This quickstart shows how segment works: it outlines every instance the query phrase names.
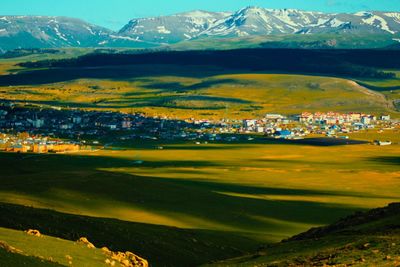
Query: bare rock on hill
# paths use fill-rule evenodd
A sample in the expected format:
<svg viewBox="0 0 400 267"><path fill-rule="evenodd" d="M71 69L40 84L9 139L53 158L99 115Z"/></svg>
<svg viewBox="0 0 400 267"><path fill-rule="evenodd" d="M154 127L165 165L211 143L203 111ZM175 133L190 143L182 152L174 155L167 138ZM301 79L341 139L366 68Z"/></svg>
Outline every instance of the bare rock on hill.
<svg viewBox="0 0 400 267"><path fill-rule="evenodd" d="M123 252L114 252L109 249L106 247L102 247L101 249L103 253L104 254L109 257L105 261L106 264L114 267L117 261L121 266L126 267L147 267L149 266L147 260L144 259L140 257L129 251Z"/></svg>
<svg viewBox="0 0 400 267"><path fill-rule="evenodd" d="M103 250L106 255L110 256L110 259L106 260L106 263L112 266L113 266L113 262L119 262L122 266L127 267L147 267L149 266L147 260L144 259L138 256L133 253L128 251L124 253L125 252L117 252L107 251Z"/></svg>
<svg viewBox="0 0 400 267"><path fill-rule="evenodd" d="M22 250L21 250L9 245L7 242L3 241L0 240L0 249L3 249L7 251L7 252L14 253L22 254Z"/></svg>
<svg viewBox="0 0 400 267"><path fill-rule="evenodd" d="M81 237L77 242L77 243L82 244L86 246L91 249L96 247L85 237Z"/></svg>
<svg viewBox="0 0 400 267"><path fill-rule="evenodd" d="M40 237L42 236L39 230L31 229L29 229L24 232L27 233L28 235L37 236L35 237Z"/></svg>

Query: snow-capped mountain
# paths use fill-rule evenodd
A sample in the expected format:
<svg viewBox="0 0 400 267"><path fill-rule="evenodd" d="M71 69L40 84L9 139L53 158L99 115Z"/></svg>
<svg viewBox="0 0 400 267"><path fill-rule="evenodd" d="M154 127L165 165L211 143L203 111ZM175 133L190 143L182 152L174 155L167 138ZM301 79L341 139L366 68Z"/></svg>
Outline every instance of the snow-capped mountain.
<svg viewBox="0 0 400 267"><path fill-rule="evenodd" d="M151 47L177 43L183 41L202 40L221 38L231 38L249 36L260 36L285 35L294 36L304 34L312 34L316 36L320 34L352 34L358 38L375 34L384 35L389 41L384 44L389 45L395 43L394 39L400 39L400 12L359 12L352 14L311 12L292 9L269 9L257 7L247 7L235 12L218 12L194 11L167 16L134 19L117 32L77 19L62 17L26 16L0 16L0 52L17 48L87 47Z"/></svg>
<svg viewBox="0 0 400 267"><path fill-rule="evenodd" d="M288 34L308 34L331 33L366 33L395 34L400 32L400 12L359 12L354 14L313 12L290 9L268 9L257 7L247 7L233 13L214 13L198 11L163 17L140 19L133 20L119 32L122 34L145 41L172 43L181 41L194 39L200 37L237 37L259 35Z"/></svg>
<svg viewBox="0 0 400 267"><path fill-rule="evenodd" d="M295 33L306 26L318 21L318 18L327 18L328 15L321 13L309 12L287 9L279 10L267 9L255 7L247 7L249 8L244 8L220 21L199 35L218 36L244 36L253 35L272 34Z"/></svg>
<svg viewBox="0 0 400 267"><path fill-rule="evenodd" d="M130 37L114 35L112 31L105 28L90 24L81 20L77 19L62 17L28 16L0 16L0 48L4 50L19 48L38 48L61 47L85 47L110 46L135 45L139 42Z"/></svg>
<svg viewBox="0 0 400 267"><path fill-rule="evenodd" d="M220 12L221 13L202 11L199 10L190 12L182 13L170 16L165 16L150 18L133 19L124 27L119 32L121 35L130 36L138 40L162 43L173 43L188 39L196 38L201 33L208 29L218 21L230 15L230 13L226 13Z"/></svg>

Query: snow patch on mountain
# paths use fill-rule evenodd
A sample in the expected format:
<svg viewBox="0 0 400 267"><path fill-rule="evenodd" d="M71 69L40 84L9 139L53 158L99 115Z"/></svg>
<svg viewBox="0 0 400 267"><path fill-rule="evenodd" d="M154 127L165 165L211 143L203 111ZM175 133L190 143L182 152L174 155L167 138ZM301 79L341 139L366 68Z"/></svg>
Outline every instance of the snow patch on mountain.
<svg viewBox="0 0 400 267"><path fill-rule="evenodd" d="M167 30L165 26L158 26L157 29L159 33L165 34L169 34L172 32L168 30Z"/></svg>
<svg viewBox="0 0 400 267"><path fill-rule="evenodd" d="M90 34L95 35L95 33L92 29L92 28L88 26L84 26L84 28L88 30Z"/></svg>
<svg viewBox="0 0 400 267"><path fill-rule="evenodd" d="M388 24L385 19L379 16L371 14L368 18L365 18L361 20L366 24L377 27L379 27L383 30L395 35L396 31L392 31L389 27Z"/></svg>
<svg viewBox="0 0 400 267"><path fill-rule="evenodd" d="M400 23L400 12L392 12L390 13L384 13L385 16L392 18L395 22Z"/></svg>
<svg viewBox="0 0 400 267"><path fill-rule="evenodd" d="M356 13L354 13L355 16L362 17L368 17L372 15L372 13L365 11L360 11Z"/></svg>
<svg viewBox="0 0 400 267"><path fill-rule="evenodd" d="M57 24L57 26L53 28L56 33L58 37L65 41L69 41L67 40L69 39L65 38L64 34L60 33L58 26Z"/></svg>
<svg viewBox="0 0 400 267"><path fill-rule="evenodd" d="M114 35L110 35L111 38L114 39L119 39L131 41L138 41L138 38L134 38L127 36Z"/></svg>
<svg viewBox="0 0 400 267"><path fill-rule="evenodd" d="M341 26L346 23L336 18L335 18L333 19L329 22L329 23L331 27L335 27L336 28Z"/></svg>
<svg viewBox="0 0 400 267"><path fill-rule="evenodd" d="M300 26L299 25L291 20L291 19L293 12L297 12L298 11L288 10L278 10L280 11L272 10L267 10L270 12L277 18L286 24L289 25L296 27Z"/></svg>

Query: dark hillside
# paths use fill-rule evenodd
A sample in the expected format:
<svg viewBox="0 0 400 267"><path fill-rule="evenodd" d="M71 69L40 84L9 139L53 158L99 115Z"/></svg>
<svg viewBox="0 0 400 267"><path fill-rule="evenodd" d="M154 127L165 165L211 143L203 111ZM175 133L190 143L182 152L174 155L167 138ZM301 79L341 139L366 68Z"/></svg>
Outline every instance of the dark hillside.
<svg viewBox="0 0 400 267"><path fill-rule="evenodd" d="M272 266L277 267L286 266L400 266L400 203L392 203L386 207L375 209L365 212L358 212L350 216L344 218L335 223L325 227L313 228L308 231L288 239L280 243L265 246L256 253L247 256L212 264L212 266Z"/></svg>
<svg viewBox="0 0 400 267"><path fill-rule="evenodd" d="M270 71L297 73L304 73L325 74L341 76L381 78L389 78L394 76L394 74L380 71L376 68L400 68L400 51L396 50L314 50L292 49L240 49L236 50L216 51L169 51L139 54L90 54L75 59L55 60L22 63L21 66L30 68L45 67L55 67L59 68L74 67L92 67L120 65L158 64L216 66L231 70Z"/></svg>

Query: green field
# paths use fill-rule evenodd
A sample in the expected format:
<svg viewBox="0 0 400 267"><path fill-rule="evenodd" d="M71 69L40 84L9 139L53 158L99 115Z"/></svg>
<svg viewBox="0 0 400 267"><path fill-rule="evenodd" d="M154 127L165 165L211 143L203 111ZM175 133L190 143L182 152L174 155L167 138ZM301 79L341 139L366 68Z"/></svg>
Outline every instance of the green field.
<svg viewBox="0 0 400 267"><path fill-rule="evenodd" d="M106 246L116 251L131 251L144 257L154 266L195 266L254 253L259 246L265 246L317 226L329 224L352 213L400 201L400 134L397 128L362 131L349 134L350 138L369 141L376 140L391 140L394 145L382 147L369 144L328 146L269 140L257 135L254 141L209 143L148 141L139 142L131 141L117 143L115 137L103 136L95 137L106 143L113 143L108 149L70 154L22 154L0 153L0 213L7 215L0 218L0 239L22 250L27 254L9 254L0 249L0 266L2 257L10 262L55 265L36 257L52 258L65 265L65 252L70 250L77 264L87 258L90 267L104 261L103 255L77 249L76 240L81 236L86 236L98 247ZM261 73L241 70L229 71L210 66L147 65L52 69L35 72L39 77L25 76L24 70L14 64L25 61L79 56L92 51L83 49L66 50L64 55L35 55L14 59L0 60L0 74L17 73L32 79L21 80L19 85L0 87L0 98L45 106L135 112L180 119L195 118L213 119L230 118L240 119L265 117L265 113L297 114L306 111L366 112L377 115L388 114L397 119L400 114L396 102L399 98L399 77L383 80L330 77L295 74ZM37 229L43 233L63 240L47 237L39 239L6 228L18 230ZM342 245L343 240L333 238L327 241ZM304 250L313 249L315 244L310 241ZM282 250L277 247L276 252L280 258ZM62 254L56 252L61 246ZM222 264L237 264L231 261ZM262 259L254 264L262 264Z"/></svg>
<svg viewBox="0 0 400 267"><path fill-rule="evenodd" d="M214 66L190 66L158 64L159 65L148 64L92 67L88 68L59 68L37 70L34 76L24 76L25 71L32 71L32 69L24 69L16 65L20 62L72 58L93 52L93 49L62 49L60 54L35 54L23 57L7 59L0 59L0 74L15 73L20 76L18 85L8 86L0 86L0 99L28 102L41 105L71 107L90 109L113 110L129 112L142 112L148 115L163 115L175 118L204 118L209 119L262 117L267 113L297 114L306 111L314 112L318 111L361 112L372 113L377 115L387 113L395 117L399 117L399 107L396 101L400 99L399 92L400 81L399 77L388 79L355 79L351 77L328 77L303 74L300 69L298 74L280 74L241 70L230 70ZM386 70L398 74L398 70Z"/></svg>
<svg viewBox="0 0 400 267"><path fill-rule="evenodd" d="M132 79L82 79L50 84L27 86L0 87L0 97L4 99L26 101L32 103L93 109L132 111L143 112L149 115L163 115L179 118L240 118L263 117L265 113L273 113L294 114L306 111L328 111L349 112L354 111L380 114L387 113L397 116L392 101L388 101L382 93L369 90L349 80L336 78L280 74L233 74L213 75L201 77L183 75L177 76L169 76L143 77ZM134 72L137 67L128 67L129 71Z"/></svg>
<svg viewBox="0 0 400 267"><path fill-rule="evenodd" d="M31 155L1 154L2 182L0 188L0 201L56 210L69 213L102 217L116 218L127 221L158 225L172 226L185 229L216 231L221 235L226 232L226 244L240 246L228 237L235 235L248 238L256 244L274 242L316 226L330 223L355 211L384 205L391 202L399 201L400 182L398 178L400 171L398 154L400 146L378 147L367 144L363 145L323 147L318 146L265 143L245 144L167 144L162 151L156 149L161 143L148 143L135 149L135 143L125 150L108 150L76 155ZM145 255L151 263L153 251ZM144 163L138 164L138 159Z"/></svg>

